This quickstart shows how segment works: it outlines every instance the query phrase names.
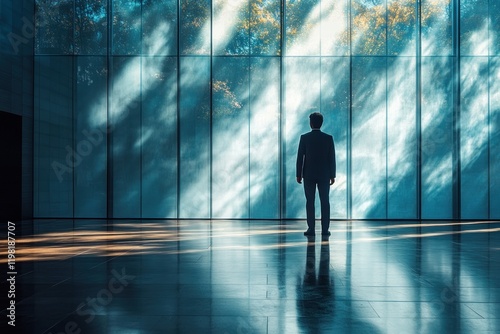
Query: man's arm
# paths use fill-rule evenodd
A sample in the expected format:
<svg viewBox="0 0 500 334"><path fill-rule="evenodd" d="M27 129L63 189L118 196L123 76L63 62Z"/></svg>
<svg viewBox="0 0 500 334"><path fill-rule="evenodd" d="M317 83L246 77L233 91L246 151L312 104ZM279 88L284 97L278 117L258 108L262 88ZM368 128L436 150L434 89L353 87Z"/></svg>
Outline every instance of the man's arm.
<svg viewBox="0 0 500 334"><path fill-rule="evenodd" d="M335 183L336 173L336 166L335 147L333 137L331 137L330 153L330 185L334 184Z"/></svg>
<svg viewBox="0 0 500 334"><path fill-rule="evenodd" d="M304 159L305 151L305 147L303 141L303 137L301 136L300 138L297 155L296 166L296 179L298 183L302 183L302 174Z"/></svg>

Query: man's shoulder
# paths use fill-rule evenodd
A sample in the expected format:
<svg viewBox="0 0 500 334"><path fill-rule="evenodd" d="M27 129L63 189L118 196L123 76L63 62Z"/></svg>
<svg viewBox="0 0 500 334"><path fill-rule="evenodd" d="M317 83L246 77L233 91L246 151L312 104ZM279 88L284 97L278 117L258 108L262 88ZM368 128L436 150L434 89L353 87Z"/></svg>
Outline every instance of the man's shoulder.
<svg viewBox="0 0 500 334"><path fill-rule="evenodd" d="M312 136L313 134L312 130L311 132L309 132L301 134L301 138L307 139L308 138Z"/></svg>
<svg viewBox="0 0 500 334"><path fill-rule="evenodd" d="M327 133L321 132L320 140L325 143L329 143L333 142L333 136Z"/></svg>
<svg viewBox="0 0 500 334"><path fill-rule="evenodd" d="M328 138L333 136L329 134L322 131L311 131L310 134L312 134L323 137L327 137Z"/></svg>
<svg viewBox="0 0 500 334"><path fill-rule="evenodd" d="M310 137L317 137L332 138L332 135L329 134L321 131L315 130L308 132L301 135L301 137L307 138Z"/></svg>

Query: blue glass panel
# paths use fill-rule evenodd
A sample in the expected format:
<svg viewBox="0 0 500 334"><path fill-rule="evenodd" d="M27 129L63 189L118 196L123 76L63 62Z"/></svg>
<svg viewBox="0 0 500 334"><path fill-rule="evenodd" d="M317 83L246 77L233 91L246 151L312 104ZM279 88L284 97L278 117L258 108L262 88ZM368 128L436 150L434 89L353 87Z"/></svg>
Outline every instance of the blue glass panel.
<svg viewBox="0 0 500 334"><path fill-rule="evenodd" d="M177 78L177 59L172 57L143 57L142 62L142 69L141 96L142 100L141 149L141 160L142 210L141 215L145 218L177 218L177 212Z"/></svg>
<svg viewBox="0 0 500 334"><path fill-rule="evenodd" d="M72 109L73 99L73 68L72 57L50 57L35 57L35 73L34 138L35 142L34 149L34 217L73 217L73 171L80 166L82 158L74 149Z"/></svg>
<svg viewBox="0 0 500 334"><path fill-rule="evenodd" d="M212 33L213 55L248 55L250 47L249 40L250 42L248 24L249 26L249 11L248 0L213 0L213 20Z"/></svg>
<svg viewBox="0 0 500 334"><path fill-rule="evenodd" d="M112 39L111 43L112 47L112 54L117 55L137 55L141 53L141 1L127 0L112 0Z"/></svg>
<svg viewBox="0 0 500 334"><path fill-rule="evenodd" d="M500 137L500 57L492 57L490 60L490 65L489 80L490 84L489 97L489 108L490 112L489 119L490 136L489 169L490 199L490 219L500 219Z"/></svg>
<svg viewBox="0 0 500 334"><path fill-rule="evenodd" d="M386 0L380 0L367 1L363 0L352 0L351 14L352 16L351 22L352 26L351 34L352 44L352 51L353 55L384 55L387 53L386 8Z"/></svg>
<svg viewBox="0 0 500 334"><path fill-rule="evenodd" d="M280 53L281 37L281 9L280 0L270 0L266 1L258 0L250 0L250 42L251 54L256 55L277 55Z"/></svg>
<svg viewBox="0 0 500 334"><path fill-rule="evenodd" d="M488 80L477 80L481 72L488 72L488 57L462 57L461 62L461 93L460 125L461 135L460 140L461 156L461 218L467 219L476 218L488 218L488 147L489 143L488 108Z"/></svg>
<svg viewBox="0 0 500 334"><path fill-rule="evenodd" d="M446 0L422 0L421 5L421 41L422 55L428 56L433 55L439 55L444 56L452 54L452 1Z"/></svg>
<svg viewBox="0 0 500 334"><path fill-rule="evenodd" d="M285 0L285 37L285 55L293 56L304 55L309 55L316 56L320 54L321 27L320 0L305 0L301 1L289 0Z"/></svg>
<svg viewBox="0 0 500 334"><path fill-rule="evenodd" d="M143 0L142 11L142 53L149 55L177 55L177 0Z"/></svg>
<svg viewBox="0 0 500 334"><path fill-rule="evenodd" d="M212 94L212 133L213 137L212 156L212 213L214 218L244 218L249 216L249 105L248 101L249 91L249 59L245 57L214 58L213 69Z"/></svg>
<svg viewBox="0 0 500 334"><path fill-rule="evenodd" d="M186 55L206 55L210 54L211 42L211 0L180 0L180 53Z"/></svg>
<svg viewBox="0 0 500 334"><path fill-rule="evenodd" d="M323 57L321 60L321 112L324 116L323 131L332 135L333 134L336 152L336 159L337 175L336 182L330 189L330 196L331 214L332 218L343 218L347 217L347 176L347 143L348 119L350 88L349 74L350 64L348 57Z"/></svg>
<svg viewBox="0 0 500 334"><path fill-rule="evenodd" d="M387 31L387 46L389 55L408 55L413 56L416 54L417 26L417 9L416 0L387 0L387 20L388 24Z"/></svg>
<svg viewBox="0 0 500 334"><path fill-rule="evenodd" d="M397 57L388 59L387 90L387 174L388 218L392 219L405 218L409 219L417 217L417 144L416 121L416 58Z"/></svg>
<svg viewBox="0 0 500 334"><path fill-rule="evenodd" d="M284 161L285 165L285 217L290 218L305 218L306 213L305 208L305 199L303 185L296 183L296 159L298 146L301 134L311 131L309 124L309 115L313 112L320 111L320 82L321 76L320 57L289 57L284 59L284 99L284 119L285 127L284 131L285 149ZM319 205L316 205L317 213L317 217L319 212Z"/></svg>
<svg viewBox="0 0 500 334"><path fill-rule="evenodd" d="M280 87L280 67L279 58L251 58L250 87L250 118L249 122L250 130L250 164L249 171L250 193L250 218L279 218L280 210L280 182L279 139L280 119L279 115Z"/></svg>
<svg viewBox="0 0 500 334"><path fill-rule="evenodd" d="M490 32L488 24L490 19L488 15L488 0L476 0L474 1L460 1L460 51L461 55L488 55L489 37Z"/></svg>
<svg viewBox="0 0 500 334"><path fill-rule="evenodd" d="M387 153L386 148L386 133L387 129L386 118L386 58L357 57L353 58L352 69L352 169L352 218L386 218L386 195L387 191L386 180Z"/></svg>
<svg viewBox="0 0 500 334"><path fill-rule="evenodd" d="M421 153L422 164L421 171L422 175L421 182L422 196L421 200L422 210L422 218L429 219L452 218L452 200L453 164L452 158L453 146L452 138L453 132L453 121L452 63L451 58L424 58L422 65L422 85L421 138L422 142Z"/></svg>
<svg viewBox="0 0 500 334"><path fill-rule="evenodd" d="M74 10L74 4L72 0L61 0L56 2L52 1L45 1L35 0L35 54L72 54L74 42L73 40ZM25 18L27 22L23 21L23 34L22 38L28 38L31 33L30 26L32 22Z"/></svg>
<svg viewBox="0 0 500 334"><path fill-rule="evenodd" d="M332 55L339 56L349 54L349 1L345 0L340 1L336 0L321 0L321 55L326 56Z"/></svg>
<svg viewBox="0 0 500 334"><path fill-rule="evenodd" d="M75 217L106 217L107 207L107 89L106 57L78 57L76 66L75 115L75 149L82 157L81 163L74 171L75 182L74 195Z"/></svg>
<svg viewBox="0 0 500 334"><path fill-rule="evenodd" d="M74 36L75 42L75 54L96 55L107 55L108 27L107 2L100 0L75 0L75 32Z"/></svg>
<svg viewBox="0 0 500 334"><path fill-rule="evenodd" d="M210 137L210 57L181 57L180 62L180 142L179 173L180 179L179 218L210 218L210 148L211 144Z"/></svg>
<svg viewBox="0 0 500 334"><path fill-rule="evenodd" d="M488 15L491 17L489 31L490 31L489 38L489 42L490 48L489 55L496 55L496 56L500 55L500 1L490 1L488 6L490 6Z"/></svg>
<svg viewBox="0 0 500 334"><path fill-rule="evenodd" d="M112 185L111 196L113 211L113 217L120 218L139 218L141 213L141 166L142 143L141 132L141 105L140 92L141 59L137 57L113 57L111 66L112 70L111 76L109 116L109 122L111 126L110 145L112 145Z"/></svg>

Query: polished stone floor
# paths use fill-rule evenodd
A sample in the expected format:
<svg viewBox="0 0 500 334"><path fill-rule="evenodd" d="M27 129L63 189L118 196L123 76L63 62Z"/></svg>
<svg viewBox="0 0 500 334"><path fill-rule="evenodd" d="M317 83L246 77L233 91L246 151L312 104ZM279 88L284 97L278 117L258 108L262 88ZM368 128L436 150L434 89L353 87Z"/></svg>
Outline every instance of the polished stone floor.
<svg viewBox="0 0 500 334"><path fill-rule="evenodd" d="M463 222L332 221L330 239L322 240L321 235L309 239L302 235L306 224L302 221L236 221L36 220L17 224L16 253L16 333L286 333L500 333L500 222ZM3 303L1 331L13 329L6 325L6 302ZM2 247L2 267L7 268L7 251ZM1 284L1 294L6 296L8 288L5 278Z"/></svg>

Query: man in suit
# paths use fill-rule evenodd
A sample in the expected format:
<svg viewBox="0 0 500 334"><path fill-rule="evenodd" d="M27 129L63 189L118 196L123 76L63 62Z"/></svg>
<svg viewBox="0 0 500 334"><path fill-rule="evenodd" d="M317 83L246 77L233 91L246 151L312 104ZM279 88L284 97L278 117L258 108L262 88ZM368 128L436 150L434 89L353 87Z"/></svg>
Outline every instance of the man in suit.
<svg viewBox="0 0 500 334"><path fill-rule="evenodd" d="M298 149L296 165L296 178L298 183L302 183L302 178L304 181L304 188L306 200L306 210L308 230L303 235L310 236L315 235L315 198L316 186L318 189L321 206L321 223L323 236L329 236L330 213L329 192L330 186L334 184L336 175L336 166L334 142L331 135L324 133L320 130L323 122L323 114L316 112L309 115L311 131L301 136Z"/></svg>

